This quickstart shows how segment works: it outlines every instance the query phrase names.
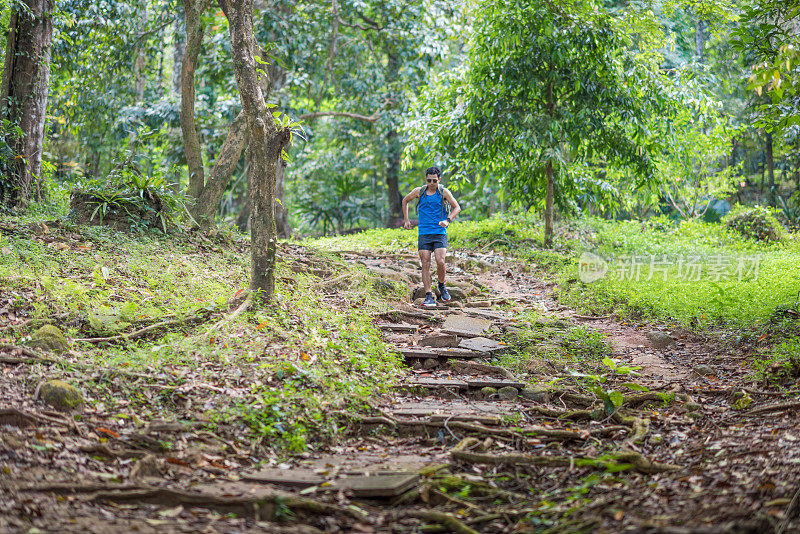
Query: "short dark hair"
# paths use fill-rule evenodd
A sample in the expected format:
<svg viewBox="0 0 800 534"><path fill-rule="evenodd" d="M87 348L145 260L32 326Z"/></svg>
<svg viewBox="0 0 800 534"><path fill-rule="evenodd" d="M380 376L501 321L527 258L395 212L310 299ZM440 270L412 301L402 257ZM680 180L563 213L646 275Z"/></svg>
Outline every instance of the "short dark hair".
<svg viewBox="0 0 800 534"><path fill-rule="evenodd" d="M434 166L427 169L425 174L427 175L425 176L432 175L436 175L437 177L441 178L441 171L438 167Z"/></svg>

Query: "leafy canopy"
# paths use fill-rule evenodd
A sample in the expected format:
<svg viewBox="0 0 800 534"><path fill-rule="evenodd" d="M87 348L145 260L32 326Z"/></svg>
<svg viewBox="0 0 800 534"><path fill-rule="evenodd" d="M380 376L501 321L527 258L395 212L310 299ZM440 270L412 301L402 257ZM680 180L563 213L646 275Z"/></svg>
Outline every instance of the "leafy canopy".
<svg viewBox="0 0 800 534"><path fill-rule="evenodd" d="M408 154L418 150L437 154L445 165L458 166L462 176L470 172L487 172L502 178L516 200L528 203L540 195L545 182L545 167L552 163L556 177L556 202L565 207L578 192L576 177L570 170L579 161L594 160L605 166L630 166L645 181L654 177L654 166L650 154L659 138L650 134L656 117L670 117L673 105L664 79L658 69L658 54L636 48L636 37L648 31L642 21L653 13L640 13L640 19L613 15L593 0L485 0L477 5L475 29L466 63L451 72L428 97L421 100L409 130L411 139Z"/></svg>

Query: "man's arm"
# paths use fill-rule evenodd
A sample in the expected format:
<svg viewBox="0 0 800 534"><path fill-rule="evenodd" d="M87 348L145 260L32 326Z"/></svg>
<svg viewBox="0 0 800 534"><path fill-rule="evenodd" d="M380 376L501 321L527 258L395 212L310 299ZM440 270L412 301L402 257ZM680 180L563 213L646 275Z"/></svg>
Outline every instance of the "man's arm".
<svg viewBox="0 0 800 534"><path fill-rule="evenodd" d="M450 221L454 220L456 216L460 213L461 209L459 204L452 194L449 190L445 188L443 192L444 192L444 199L449 203L451 207L451 211L448 217Z"/></svg>
<svg viewBox="0 0 800 534"><path fill-rule="evenodd" d="M404 219L404 228L411 230L411 225L408 212L409 210L409 202L415 198L417 198L420 196L419 192L419 188L415 188L407 195L403 198L402 205L402 211Z"/></svg>

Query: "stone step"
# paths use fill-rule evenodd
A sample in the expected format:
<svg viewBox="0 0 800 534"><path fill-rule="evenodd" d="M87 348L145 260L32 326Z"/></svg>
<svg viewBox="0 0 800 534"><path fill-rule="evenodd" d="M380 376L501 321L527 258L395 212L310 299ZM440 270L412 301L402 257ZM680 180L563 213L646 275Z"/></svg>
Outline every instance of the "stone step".
<svg viewBox="0 0 800 534"><path fill-rule="evenodd" d="M459 348L470 350L487 354L498 354L506 350L506 346L496 341L483 337L472 337L474 338L462 339L458 345Z"/></svg>
<svg viewBox="0 0 800 534"><path fill-rule="evenodd" d="M394 347L405 359L425 359L432 358L443 359L447 358L464 359L471 359L487 356L483 353L477 352L469 350L457 348L429 348L407 347Z"/></svg>
<svg viewBox="0 0 800 534"><path fill-rule="evenodd" d="M525 387L525 383L513 380L487 377L482 377L478 378L474 378L466 380L468 387L473 388L479 388L490 387L498 389L505 387L514 387L518 389L522 389Z"/></svg>
<svg viewBox="0 0 800 534"><path fill-rule="evenodd" d="M466 381L458 379L427 377L418 377L409 381L405 386L420 386L428 388L448 388L467 389L469 385Z"/></svg>
<svg viewBox="0 0 800 534"><path fill-rule="evenodd" d="M394 332L405 333L415 333L419 330L419 326L410 324L398 323L381 322L376 325L382 330L386 330Z"/></svg>
<svg viewBox="0 0 800 534"><path fill-rule="evenodd" d="M472 317L465 315L451 315L446 318L442 328L442 333L455 335L464 338L472 338L481 336L484 333L492 326L493 320Z"/></svg>

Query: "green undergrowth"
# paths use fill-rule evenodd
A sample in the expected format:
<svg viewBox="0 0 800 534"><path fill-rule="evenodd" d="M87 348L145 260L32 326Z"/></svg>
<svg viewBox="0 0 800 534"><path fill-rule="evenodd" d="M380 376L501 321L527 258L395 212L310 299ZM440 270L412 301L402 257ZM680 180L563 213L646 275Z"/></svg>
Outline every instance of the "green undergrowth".
<svg viewBox="0 0 800 534"><path fill-rule="evenodd" d="M591 232L595 246L591 252L608 262L609 270L603 279L587 283L580 280L577 260L561 270L561 297L564 303L584 311L598 314L615 313L619 315L668 321L692 328L751 328L766 327L773 321L776 310L783 306L795 307L800 289L800 241L787 238L778 243L768 244L745 238L718 224L686 222L675 228L633 221L615 222L592 220L586 222L586 231ZM577 257L583 251L575 251Z"/></svg>
<svg viewBox="0 0 800 534"><path fill-rule="evenodd" d="M509 349L497 359L499 364L523 376L547 377L567 369L589 372L600 370L602 359L610 354L610 348L603 334L595 330L556 319L544 317L532 310L528 310L516 315L517 330L503 337Z"/></svg>
<svg viewBox="0 0 800 534"><path fill-rule="evenodd" d="M249 249L243 237L212 240L191 234L165 236L155 232L128 235L103 227L57 225L42 234L29 233L27 224L8 218L0 220L5 230L0 238L0 291L18 294L16 310L33 318L32 327L7 335L7 342L23 343L35 326L49 322L63 328L69 339L107 336L135 330L161 321L191 318L199 314L208 319L173 326L165 331L133 341L96 344L74 341L71 346L81 364L145 375L154 379L131 380L109 373L95 374L67 367L97 404L133 408L141 419L178 417L199 419L214 428L246 423L244 435L272 446L297 450L306 447L308 435L334 437L337 431L332 411L362 406L369 396L386 391L402 372L399 356L388 351L371 319L381 306L375 292L382 292L387 301L399 297L401 289L378 283L366 271L349 267L333 254L281 245L274 303L267 308L247 311L230 323L218 323L229 311L226 304L249 285ZM325 271L326 280L337 278L336 286L325 286L319 276L296 269L298 256ZM195 392L211 391L201 405L190 402ZM55 379L61 371L53 365L42 372ZM152 383L160 384L153 394Z"/></svg>
<svg viewBox="0 0 800 534"><path fill-rule="evenodd" d="M456 221L447 228L448 244L449 248L466 249L477 249L481 248L507 251L516 250L521 246L530 247L541 243L542 235L539 220L517 215L507 214L480 221ZM416 251L418 229L407 230L401 229L384 229L378 228L350 235L336 236L310 240L307 244L323 250L369 250L393 252Z"/></svg>

